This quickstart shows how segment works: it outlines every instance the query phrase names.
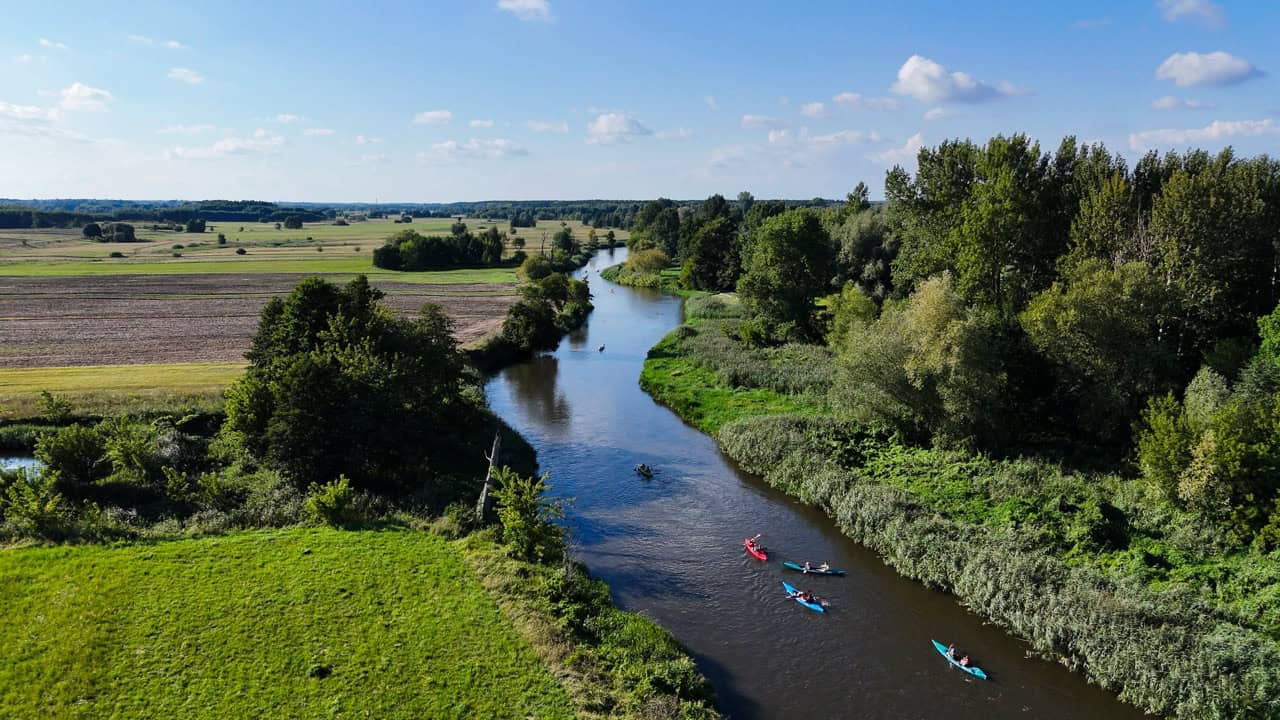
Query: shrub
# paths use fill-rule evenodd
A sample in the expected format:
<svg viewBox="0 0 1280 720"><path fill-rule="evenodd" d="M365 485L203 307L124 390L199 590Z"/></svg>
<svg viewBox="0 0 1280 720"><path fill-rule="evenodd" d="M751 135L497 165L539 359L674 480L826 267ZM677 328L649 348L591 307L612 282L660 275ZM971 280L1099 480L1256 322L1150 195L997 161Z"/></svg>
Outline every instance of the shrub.
<svg viewBox="0 0 1280 720"><path fill-rule="evenodd" d="M109 255L110 258L124 258L126 257L124 253L117 251L112 251Z"/></svg>
<svg viewBox="0 0 1280 720"><path fill-rule="evenodd" d="M55 482L50 473L32 476L20 471L17 478L0 497L0 517L11 534L21 537L34 537L60 541L70 533L73 518L70 506L55 487Z"/></svg>
<svg viewBox="0 0 1280 720"><path fill-rule="evenodd" d="M236 251L235 251L237 255L243 255L247 254L247 252L245 248L241 247L236 249Z"/></svg>
<svg viewBox="0 0 1280 720"><path fill-rule="evenodd" d="M356 494L345 475L340 475L337 480L321 485L311 483L305 502L306 513L314 520L333 527L342 527L357 521L355 509Z"/></svg>
<svg viewBox="0 0 1280 720"><path fill-rule="evenodd" d="M101 237L102 233L101 227L96 223L88 223L82 230L82 235L87 238L97 238Z"/></svg>
<svg viewBox="0 0 1280 720"><path fill-rule="evenodd" d="M564 548L562 532L554 521L564 517L563 508L558 502L545 496L551 488L548 482L549 474L540 477L524 476L504 466L495 471L497 486L493 493L503 531L503 539L512 549L514 555L526 561L547 562L560 558Z"/></svg>
<svg viewBox="0 0 1280 720"><path fill-rule="evenodd" d="M184 249L184 245L182 244L176 244L172 245L172 250L179 250Z"/></svg>
<svg viewBox="0 0 1280 720"><path fill-rule="evenodd" d="M520 277L526 281L535 281L543 279L553 272L550 261L546 258L539 255L535 255L527 258L522 262L517 272Z"/></svg>
<svg viewBox="0 0 1280 720"><path fill-rule="evenodd" d="M64 423L70 418L73 409L71 402L62 397L56 396L47 390L42 390L40 394L41 399L39 405L41 418L50 423L59 425Z"/></svg>
<svg viewBox="0 0 1280 720"><path fill-rule="evenodd" d="M655 249L632 251L626 262L626 266L634 272L647 273L657 273L670 265L670 258L660 250Z"/></svg>
<svg viewBox="0 0 1280 720"><path fill-rule="evenodd" d="M219 246L223 246L227 244L227 239L224 233L218 233L217 238L217 242Z"/></svg>

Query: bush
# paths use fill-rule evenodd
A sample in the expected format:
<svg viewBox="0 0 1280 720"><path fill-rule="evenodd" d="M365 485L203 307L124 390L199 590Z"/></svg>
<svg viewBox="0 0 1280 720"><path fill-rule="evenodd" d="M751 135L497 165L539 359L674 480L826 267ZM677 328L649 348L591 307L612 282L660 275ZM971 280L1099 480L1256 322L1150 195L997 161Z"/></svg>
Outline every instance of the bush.
<svg viewBox="0 0 1280 720"><path fill-rule="evenodd" d="M550 261L546 258L539 255L530 256L524 260L517 271L519 276L526 281L536 281L545 278L553 272Z"/></svg>
<svg viewBox="0 0 1280 720"><path fill-rule="evenodd" d="M109 255L110 258L124 258L126 257L124 253L117 251L112 251Z"/></svg>
<svg viewBox="0 0 1280 720"><path fill-rule="evenodd" d="M305 502L306 513L314 520L332 527L344 527L357 521L357 514L355 510L356 495L347 478L341 474L337 480L321 485L311 483Z"/></svg>
<svg viewBox="0 0 1280 720"><path fill-rule="evenodd" d="M247 252L245 248L241 247L236 249L235 253L238 255L243 255L247 254Z"/></svg>
<svg viewBox="0 0 1280 720"><path fill-rule="evenodd" d="M493 492L498 514L503 530L503 539L512 549L513 554L520 559L536 562L552 562L562 557L564 546L562 533L555 521L564 517L563 508L558 502L545 496L552 487L548 484L549 474L540 477L524 476L504 466L495 471L494 475L497 485Z"/></svg>
<svg viewBox="0 0 1280 720"><path fill-rule="evenodd" d="M227 239L224 233L218 233L217 238L217 242L219 246L223 246L227 244Z"/></svg>
<svg viewBox="0 0 1280 720"><path fill-rule="evenodd" d="M670 258L660 250L654 249L634 251L628 256L625 265L634 272L643 273L657 273L666 268L671 264Z"/></svg>
<svg viewBox="0 0 1280 720"><path fill-rule="evenodd" d="M65 423L71 416L73 409L72 405L69 401L62 397L54 395L47 390L42 390L40 394L41 399L39 405L41 418L52 424L59 425Z"/></svg>

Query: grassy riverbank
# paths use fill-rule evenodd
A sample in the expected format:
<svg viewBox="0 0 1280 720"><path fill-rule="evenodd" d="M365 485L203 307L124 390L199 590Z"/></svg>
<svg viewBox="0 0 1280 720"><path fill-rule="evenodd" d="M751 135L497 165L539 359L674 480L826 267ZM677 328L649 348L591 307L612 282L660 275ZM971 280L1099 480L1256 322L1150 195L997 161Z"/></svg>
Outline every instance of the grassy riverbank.
<svg viewBox="0 0 1280 720"><path fill-rule="evenodd" d="M716 439L730 457L768 482L829 513L848 536L874 549L901 574L955 594L963 603L1029 643L1039 654L1057 660L1147 711L1179 718L1280 717L1280 554L1215 553L1201 543L1196 517L1152 510L1141 502L1141 487L1122 473L1077 472L1037 458L996 460L981 456L902 445L838 420L826 404L832 377L825 347L793 345L758 350L744 345L724 331L737 323L732 299L703 297L688 302L689 322L652 348L640 382L649 393Z"/></svg>
<svg viewBox="0 0 1280 720"><path fill-rule="evenodd" d="M16 717L245 717L265 714L293 717L373 716L387 718L518 718L627 717L671 708L673 717L711 717L703 700L678 700L710 695L692 663L664 631L645 619L613 609L602 583L509 559L486 533L452 541L427 532L392 528L373 531L304 529L249 532L214 538L116 546L17 548L0 551L0 630L8 640L0 646L0 715Z"/></svg>
<svg viewBox="0 0 1280 720"><path fill-rule="evenodd" d="M600 274L605 279L623 285L633 287L660 288L672 292L678 291L678 270L673 268L653 272L633 270L624 263L620 263L603 270Z"/></svg>

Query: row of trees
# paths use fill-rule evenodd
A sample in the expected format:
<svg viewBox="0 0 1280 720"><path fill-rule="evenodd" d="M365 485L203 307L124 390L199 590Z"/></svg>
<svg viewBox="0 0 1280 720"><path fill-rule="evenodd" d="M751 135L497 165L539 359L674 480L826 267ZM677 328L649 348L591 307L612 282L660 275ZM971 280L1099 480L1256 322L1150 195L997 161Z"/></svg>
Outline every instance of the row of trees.
<svg viewBox="0 0 1280 720"><path fill-rule="evenodd" d="M373 254L373 264L377 267L390 270L419 271L466 267L491 267L501 264L505 243L505 235L494 226L489 227L486 231L476 234L469 231L464 223L458 222L453 225L449 236L424 236L413 230L402 230L389 238L384 246L376 249Z"/></svg>
<svg viewBox="0 0 1280 720"><path fill-rule="evenodd" d="M737 290L750 317L736 331L752 344L828 343L837 367L836 406L863 424L912 440L1004 452L1016 447L1093 448L1119 458L1138 445L1146 473L1170 501L1204 510L1211 505L1245 537L1256 535L1272 515L1280 458L1271 454L1278 371L1266 320L1260 336L1257 323L1280 302L1280 163L1267 157L1238 158L1231 152L1148 153L1132 168L1101 145L1081 146L1071 137L1049 152L1022 135L987 142L953 141L921 150L914 175L896 167L886 175L886 203L874 206L861 183L838 208L794 209L742 195L736 204L716 195L697 206L655 200L637 213L632 245L660 250L680 266L682 286L709 291Z"/></svg>

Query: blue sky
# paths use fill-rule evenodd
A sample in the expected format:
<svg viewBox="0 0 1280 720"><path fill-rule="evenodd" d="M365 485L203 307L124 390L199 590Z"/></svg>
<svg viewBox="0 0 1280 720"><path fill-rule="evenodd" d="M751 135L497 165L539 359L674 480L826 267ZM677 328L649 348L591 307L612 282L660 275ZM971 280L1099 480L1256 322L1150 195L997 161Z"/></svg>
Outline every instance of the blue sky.
<svg viewBox="0 0 1280 720"><path fill-rule="evenodd" d="M758 197L839 197L861 179L880 197L885 169L899 162L911 168L914 148L948 139L1025 131L1051 147L1067 134L1105 143L1133 160L1147 149L1233 146L1246 155L1280 150L1279 2L1211 0L1128 0L1124 2L691 2L600 0L494 0L253 2L97 2L10 2L0 27L0 197L215 198L330 201L699 197L748 189Z"/></svg>

